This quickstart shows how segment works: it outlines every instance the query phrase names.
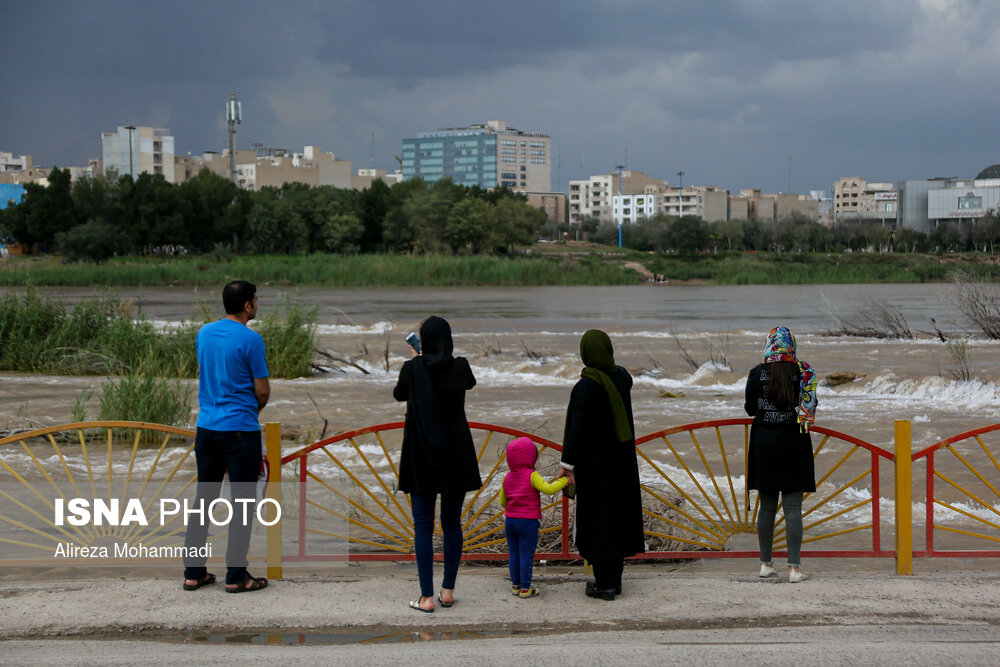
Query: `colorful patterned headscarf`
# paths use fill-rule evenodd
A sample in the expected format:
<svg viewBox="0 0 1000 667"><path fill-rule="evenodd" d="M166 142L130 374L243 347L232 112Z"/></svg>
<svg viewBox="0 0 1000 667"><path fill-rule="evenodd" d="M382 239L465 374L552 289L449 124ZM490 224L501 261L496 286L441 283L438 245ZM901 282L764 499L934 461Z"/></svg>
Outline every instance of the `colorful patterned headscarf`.
<svg viewBox="0 0 1000 667"><path fill-rule="evenodd" d="M788 328L780 326L770 330L766 340L764 352L764 359L765 363L784 361L797 363L800 371L800 400L797 410L800 429L806 433L814 423L817 403L816 388L818 379L809 364L800 360L796 356L796 344L794 335Z"/></svg>

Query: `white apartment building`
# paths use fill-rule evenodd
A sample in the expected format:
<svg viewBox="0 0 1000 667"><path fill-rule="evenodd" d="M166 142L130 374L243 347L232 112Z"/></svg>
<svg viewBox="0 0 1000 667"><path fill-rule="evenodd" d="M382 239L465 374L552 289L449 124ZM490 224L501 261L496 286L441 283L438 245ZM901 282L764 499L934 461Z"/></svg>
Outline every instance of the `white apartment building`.
<svg viewBox="0 0 1000 667"><path fill-rule="evenodd" d="M657 211L657 194L634 194L624 195L613 194L612 199L612 222L618 225L637 222L641 219L653 217Z"/></svg>
<svg viewBox="0 0 1000 667"><path fill-rule="evenodd" d="M583 218L594 217L607 222L614 221L613 198L619 195L656 195L670 189L668 181L651 177L641 171L623 170L619 185L619 172L614 172L592 176L585 180L570 180L568 203L570 224L579 224Z"/></svg>
<svg viewBox="0 0 1000 667"><path fill-rule="evenodd" d="M119 126L115 132L105 132L101 133L102 143L103 163L105 174L113 173L118 175L131 174L136 179L140 173L161 174L170 184L175 182L174 166L175 162L174 137L170 134L168 129L145 126Z"/></svg>

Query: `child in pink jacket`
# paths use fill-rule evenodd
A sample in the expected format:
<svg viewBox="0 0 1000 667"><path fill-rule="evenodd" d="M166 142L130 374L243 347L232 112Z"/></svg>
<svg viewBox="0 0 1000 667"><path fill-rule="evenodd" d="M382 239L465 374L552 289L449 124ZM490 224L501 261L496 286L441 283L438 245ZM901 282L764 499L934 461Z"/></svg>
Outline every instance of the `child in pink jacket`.
<svg viewBox="0 0 1000 667"><path fill-rule="evenodd" d="M539 591L531 586L533 560L536 551L541 515L540 491L550 495L561 491L569 481L566 476L549 483L533 469L538 455L534 444L528 437L520 437L510 442L505 450L509 471L504 477L499 497L501 506L506 509L505 529L508 545L510 577L512 585L512 594L521 598L530 598L538 595Z"/></svg>

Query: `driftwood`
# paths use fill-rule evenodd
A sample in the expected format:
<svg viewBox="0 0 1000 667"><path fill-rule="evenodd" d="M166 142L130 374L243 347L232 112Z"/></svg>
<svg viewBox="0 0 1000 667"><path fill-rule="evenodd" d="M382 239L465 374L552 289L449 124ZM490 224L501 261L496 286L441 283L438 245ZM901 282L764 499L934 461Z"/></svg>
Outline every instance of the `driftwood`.
<svg viewBox="0 0 1000 667"><path fill-rule="evenodd" d="M328 359L336 363L340 363L348 365L360 371L365 375L369 374L369 371L355 362L351 360L335 356L324 350L315 349L315 353ZM334 367L338 370L342 372L342 369Z"/></svg>

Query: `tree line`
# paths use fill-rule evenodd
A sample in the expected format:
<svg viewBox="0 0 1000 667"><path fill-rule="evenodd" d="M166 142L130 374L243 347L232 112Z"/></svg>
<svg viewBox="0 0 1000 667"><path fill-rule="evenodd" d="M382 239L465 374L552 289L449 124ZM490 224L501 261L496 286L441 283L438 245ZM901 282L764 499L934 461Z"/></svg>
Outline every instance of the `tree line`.
<svg viewBox="0 0 1000 667"><path fill-rule="evenodd" d="M659 215L622 226L622 245L633 250L683 254L710 251L834 252L853 251L892 252L975 251L995 252L1000 243L1000 212L991 209L984 218L955 225L939 225L928 234L907 228L892 229L878 220L842 220L828 227L800 216L793 215L774 222L735 219L706 222L695 216L678 217ZM581 231L587 232L589 239L598 243L618 245L618 225L591 218L581 220Z"/></svg>
<svg viewBox="0 0 1000 667"><path fill-rule="evenodd" d="M39 251L57 250L72 259L103 261L115 255L132 255L216 252L287 254L323 252L382 252L391 251L505 254L517 246L536 242L547 218L544 212L528 204L525 197L505 189L492 190L458 185L446 178L430 184L415 178L390 186L378 179L363 191L288 182L281 187L265 187L258 191L244 190L206 169L184 183L171 184L161 175L98 176L71 182L69 170L56 168L50 173L48 186L27 183L23 200L0 211L0 235Z"/></svg>

